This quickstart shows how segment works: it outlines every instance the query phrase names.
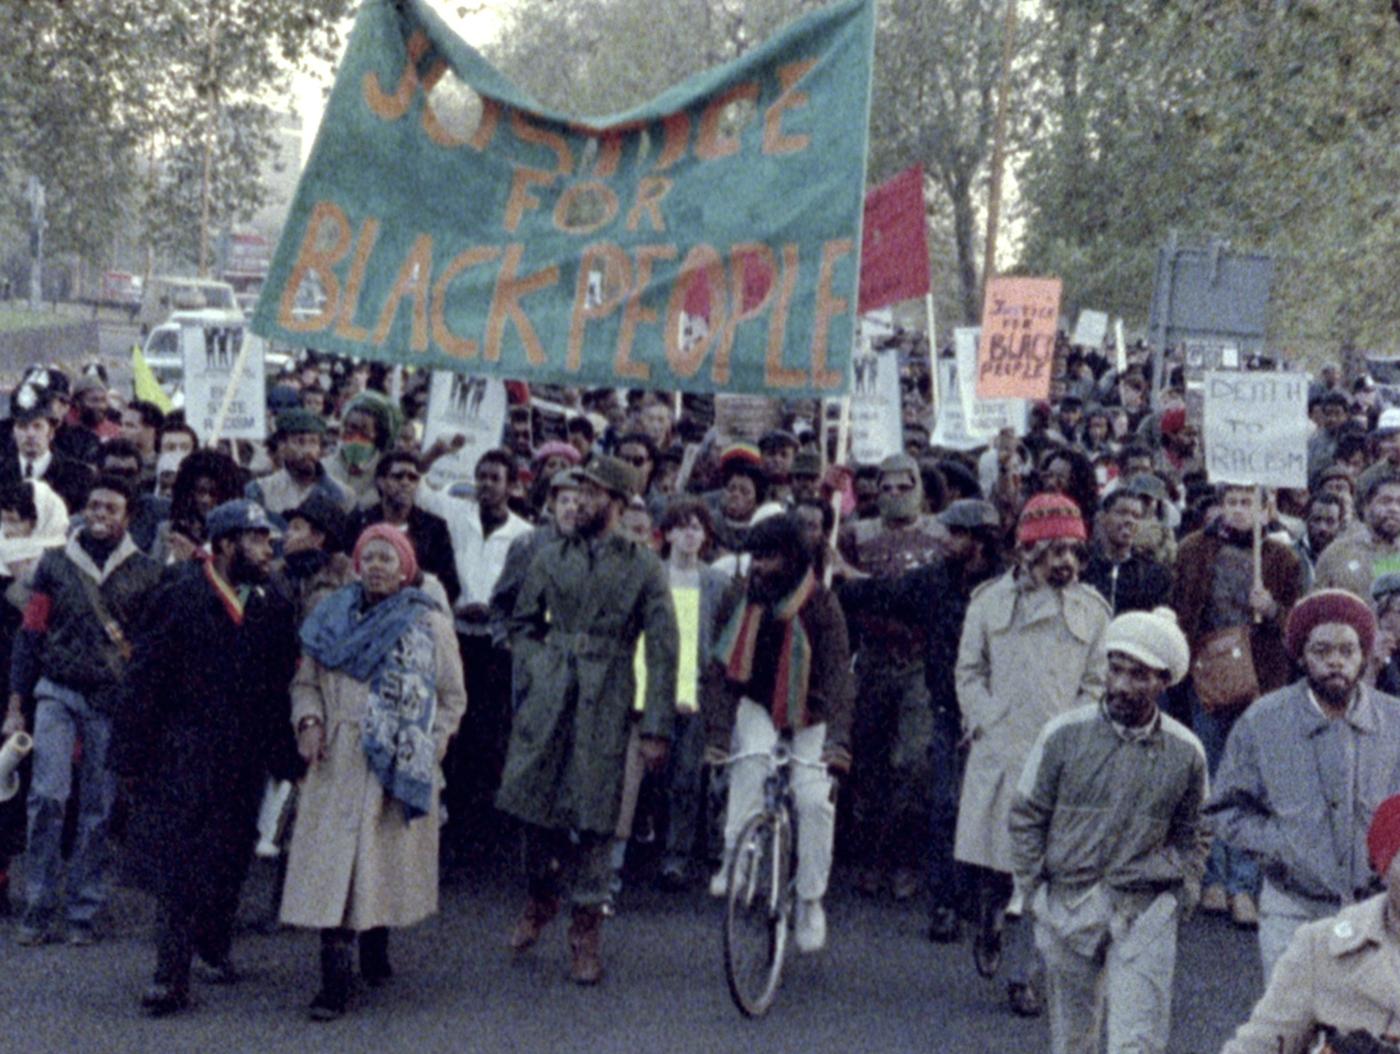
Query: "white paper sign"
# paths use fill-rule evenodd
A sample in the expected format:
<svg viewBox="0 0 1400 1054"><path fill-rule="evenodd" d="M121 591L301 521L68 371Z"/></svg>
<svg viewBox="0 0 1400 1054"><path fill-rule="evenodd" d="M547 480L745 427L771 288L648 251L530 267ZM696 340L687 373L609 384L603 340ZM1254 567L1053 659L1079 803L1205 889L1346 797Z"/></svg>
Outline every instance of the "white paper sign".
<svg viewBox="0 0 1400 1054"><path fill-rule="evenodd" d="M1102 348L1107 335L1108 323L1108 315L1104 312L1089 310L1081 310L1070 344L1083 347Z"/></svg>
<svg viewBox="0 0 1400 1054"><path fill-rule="evenodd" d="M185 417L204 443L214 438L218 416L231 386L235 390L217 438L225 439L264 440L268 431L264 367L265 341L241 325L215 325L181 324L181 342ZM235 377L235 369L241 355L242 371Z"/></svg>
<svg viewBox="0 0 1400 1054"><path fill-rule="evenodd" d="M1257 484L1265 487L1302 489L1307 487L1307 451L1308 423L1307 410L1308 376L1298 373L1211 371L1204 373L1204 449L1208 479L1213 483Z"/></svg>
<svg viewBox="0 0 1400 1054"><path fill-rule="evenodd" d="M858 464L878 464L887 457L903 451L903 428L898 350L875 351L876 344L894 332L893 317L888 308L861 316L851 364L852 378L850 403L851 457Z"/></svg>
<svg viewBox="0 0 1400 1054"><path fill-rule="evenodd" d="M941 398L930 442L932 446L955 450L972 450L986 445L987 438L970 435L967 429L962 400L959 394L956 365L951 359L940 359L937 364Z"/></svg>
<svg viewBox="0 0 1400 1054"><path fill-rule="evenodd" d="M979 399L976 394L976 383L958 384L968 434L985 440L993 437L1004 428L1012 428L1018 435L1025 431L1027 401L1022 399ZM959 327L954 329L954 344L958 378L974 378L978 376L977 360L980 337L980 327Z"/></svg>
<svg viewBox="0 0 1400 1054"><path fill-rule="evenodd" d="M507 415L507 398L504 383L500 380L473 376L453 371L434 371L431 379L424 437L425 449L441 437L450 440L460 434L467 440L462 448L437 460L428 472L428 482L435 487L447 487L455 483L473 481L477 461L486 450L500 446Z"/></svg>

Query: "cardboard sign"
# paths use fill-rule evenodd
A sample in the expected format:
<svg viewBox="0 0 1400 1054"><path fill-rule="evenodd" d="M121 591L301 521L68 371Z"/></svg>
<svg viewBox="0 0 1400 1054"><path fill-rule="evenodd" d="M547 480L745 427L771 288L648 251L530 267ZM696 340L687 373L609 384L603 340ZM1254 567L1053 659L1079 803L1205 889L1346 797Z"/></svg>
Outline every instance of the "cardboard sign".
<svg viewBox="0 0 1400 1054"><path fill-rule="evenodd" d="M1049 397L1061 287L1059 278L998 277L988 280L979 347L976 392L980 398L1011 398L1041 400Z"/></svg>
<svg viewBox="0 0 1400 1054"><path fill-rule="evenodd" d="M1087 348L1101 349L1106 341L1109 319L1107 313L1093 310L1081 310L1071 340L1071 344Z"/></svg>
<svg viewBox="0 0 1400 1054"><path fill-rule="evenodd" d="M430 446L440 438L452 439L459 434L465 437L466 443L461 449L436 460L426 477L432 486L444 488L456 483L473 481L476 463L485 451L501 444L507 413L507 399L504 382L495 379L468 375L452 371L434 371L431 379L424 435L424 447Z"/></svg>
<svg viewBox="0 0 1400 1054"><path fill-rule="evenodd" d="M186 418L204 443L211 441L218 429L218 439L264 440L268 432L265 386L265 342L241 325L205 326L190 324L182 325L180 343L183 360L184 407ZM232 386L234 391L220 430L217 418Z"/></svg>
<svg viewBox="0 0 1400 1054"><path fill-rule="evenodd" d="M878 464L889 456L903 451L903 430L899 354L896 349L876 350L877 345L895 330L890 310L884 309L861 317L860 340L852 359L853 378L850 415L851 459L860 464Z"/></svg>
<svg viewBox="0 0 1400 1054"><path fill-rule="evenodd" d="M1307 488L1307 402L1309 378L1301 373L1207 371L1204 380L1204 449L1208 479L1213 483L1255 484L1273 488Z"/></svg>
<svg viewBox="0 0 1400 1054"><path fill-rule="evenodd" d="M873 0L841 0L804 16L723 66L702 72L625 113L582 118L540 106L448 27L426 0L365 0L360 9L309 161L301 178L256 310L253 326L270 340L361 357L533 382L812 397L844 393L856 319L875 16ZM297 314L298 294L314 280L326 297L314 315ZM685 344L680 321L704 300L704 332ZM480 104L468 116L449 105L454 94Z"/></svg>

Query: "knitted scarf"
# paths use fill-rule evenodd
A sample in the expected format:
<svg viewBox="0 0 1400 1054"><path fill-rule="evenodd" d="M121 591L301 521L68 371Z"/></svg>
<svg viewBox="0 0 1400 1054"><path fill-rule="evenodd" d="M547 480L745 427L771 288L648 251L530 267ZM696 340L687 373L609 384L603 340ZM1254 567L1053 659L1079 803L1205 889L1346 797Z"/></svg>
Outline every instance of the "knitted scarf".
<svg viewBox="0 0 1400 1054"><path fill-rule="evenodd" d="M790 593L779 601L771 610L746 595L729 620L715 646L714 657L723 664L727 679L735 684L747 685L753 678L755 653L760 630L769 618L783 625L783 638L778 657L769 709L775 727L781 730L790 726L800 729L807 725L807 700L811 667L811 645L798 614L817 588L814 572L810 568Z"/></svg>
<svg viewBox="0 0 1400 1054"><path fill-rule="evenodd" d="M432 735L437 699L434 637L427 618L434 603L418 589L405 588L374 605L366 605L362 584L354 582L330 595L315 608L300 632L304 652L325 666L369 685L368 704L361 723L362 745L368 766L389 795L401 803L408 821L428 813L436 770L435 746Z"/></svg>

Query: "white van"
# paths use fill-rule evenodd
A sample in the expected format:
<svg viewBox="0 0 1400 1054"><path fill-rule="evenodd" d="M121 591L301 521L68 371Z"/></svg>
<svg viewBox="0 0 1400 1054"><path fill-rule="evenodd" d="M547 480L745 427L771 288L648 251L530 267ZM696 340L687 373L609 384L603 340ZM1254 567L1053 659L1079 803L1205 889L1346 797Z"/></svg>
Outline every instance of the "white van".
<svg viewBox="0 0 1400 1054"><path fill-rule="evenodd" d="M156 276L147 281L142 290L141 306L137 314L137 321L143 334L165 321L176 311L213 311L223 314L221 325L242 324L245 320L232 286L228 282L189 277Z"/></svg>

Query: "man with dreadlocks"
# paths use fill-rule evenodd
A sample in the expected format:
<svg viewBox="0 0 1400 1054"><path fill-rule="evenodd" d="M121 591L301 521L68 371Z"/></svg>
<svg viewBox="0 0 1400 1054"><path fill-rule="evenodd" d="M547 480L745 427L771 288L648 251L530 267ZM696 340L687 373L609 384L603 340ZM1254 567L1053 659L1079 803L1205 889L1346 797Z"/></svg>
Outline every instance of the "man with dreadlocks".
<svg viewBox="0 0 1400 1054"><path fill-rule="evenodd" d="M701 703L706 725L708 762L723 763L731 742L737 755L768 751L781 738L787 739L793 756L801 761L825 763L825 769L797 764L791 773L798 834L796 942L800 950L814 953L825 945L826 925L822 904L831 864L835 821L835 785L832 773L844 773L850 766L849 741L853 701L846 624L837 600L818 582L798 523L789 515L770 517L751 529L746 545L752 560L749 574L730 588L716 611L716 645L704 674ZM724 895L729 860L744 823L762 809L769 759L759 756L735 762L731 768L724 830L725 862L711 884L711 894Z"/></svg>

